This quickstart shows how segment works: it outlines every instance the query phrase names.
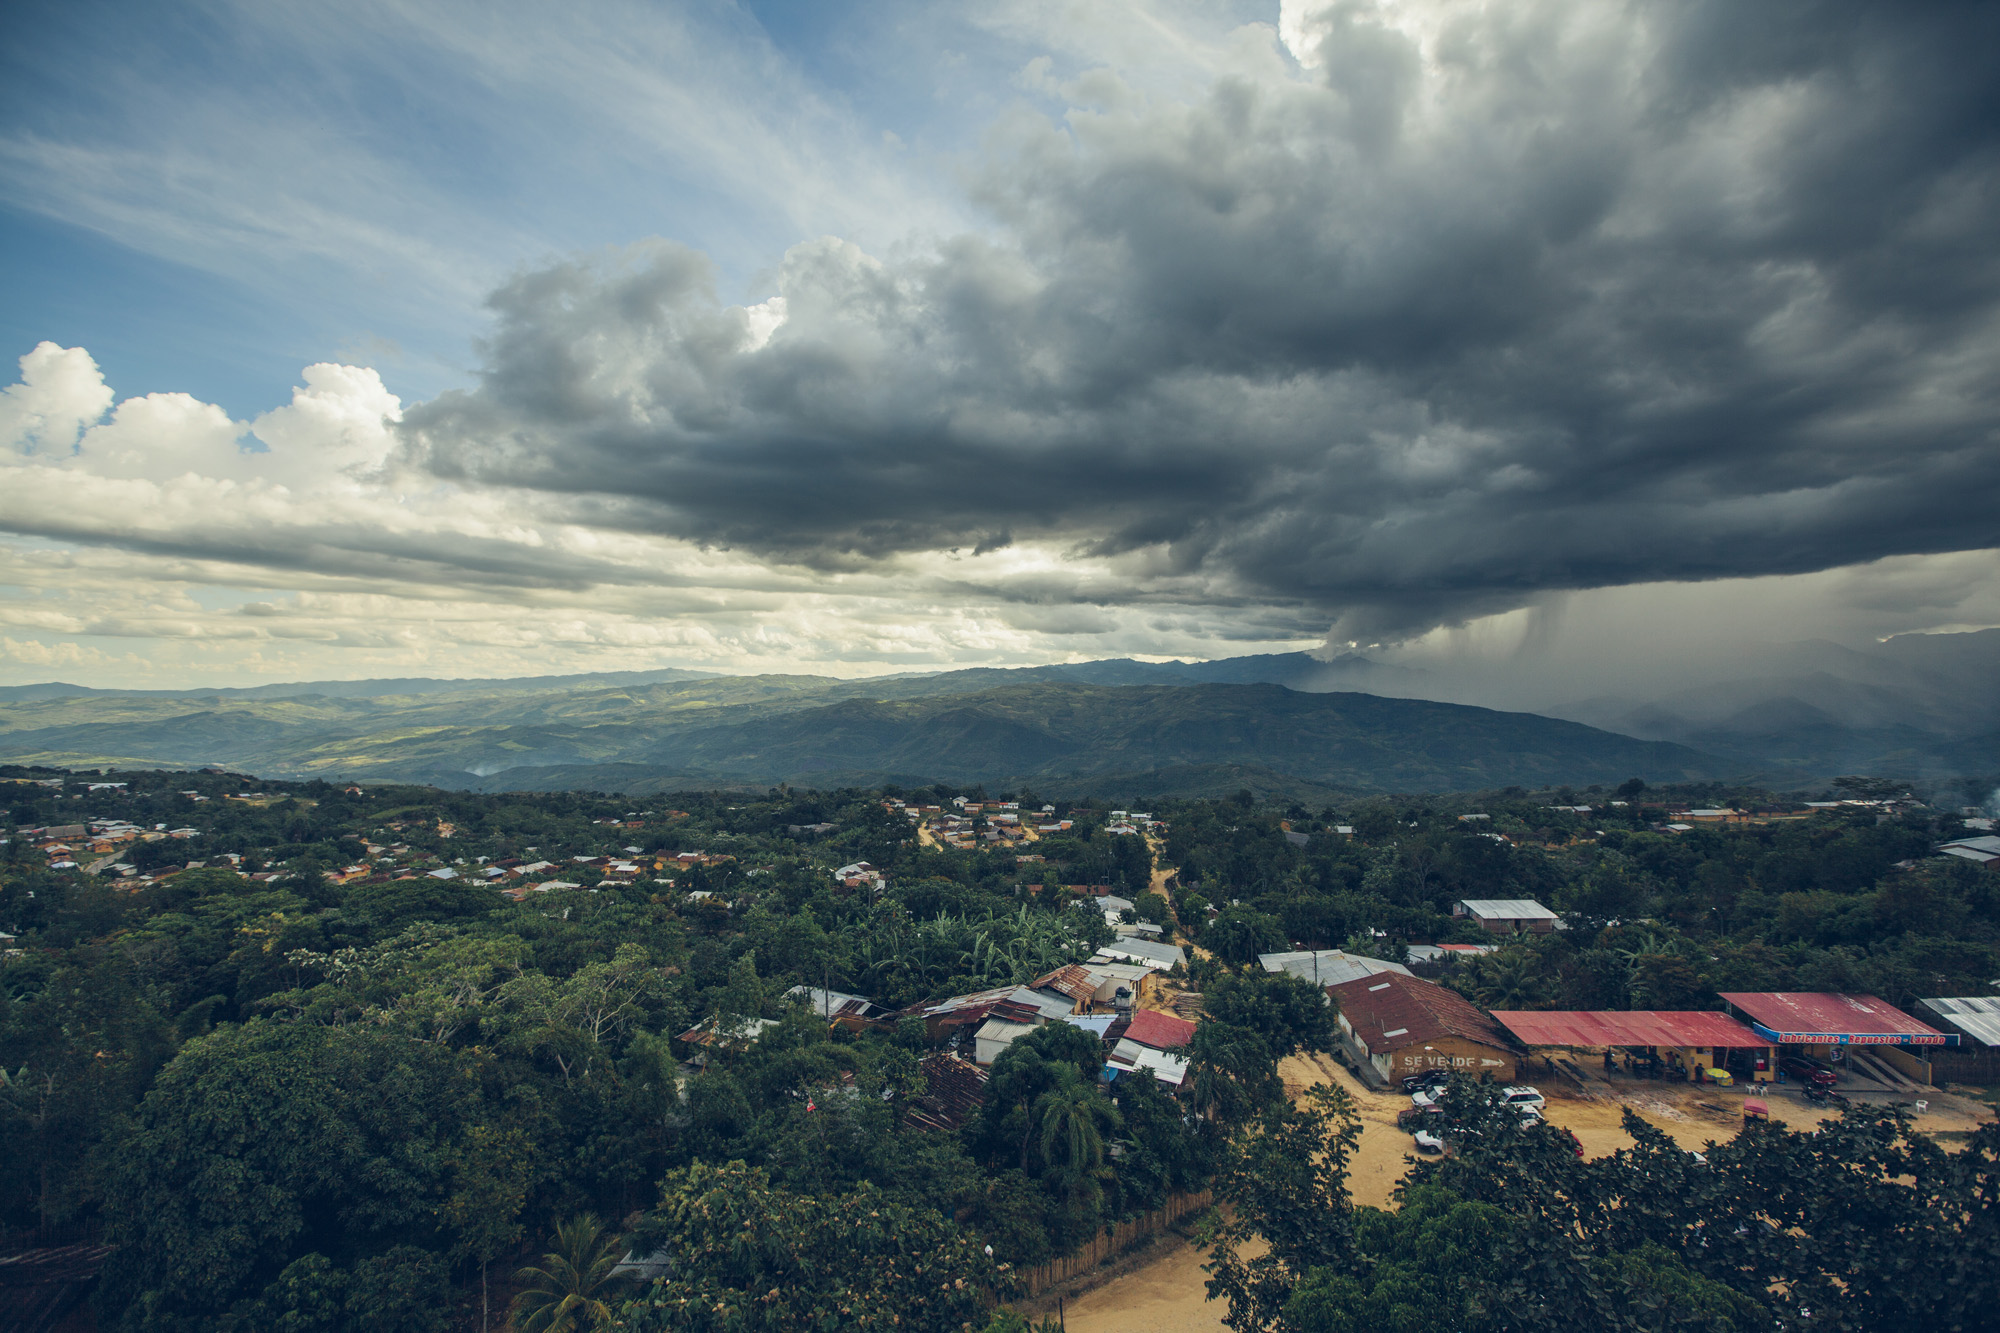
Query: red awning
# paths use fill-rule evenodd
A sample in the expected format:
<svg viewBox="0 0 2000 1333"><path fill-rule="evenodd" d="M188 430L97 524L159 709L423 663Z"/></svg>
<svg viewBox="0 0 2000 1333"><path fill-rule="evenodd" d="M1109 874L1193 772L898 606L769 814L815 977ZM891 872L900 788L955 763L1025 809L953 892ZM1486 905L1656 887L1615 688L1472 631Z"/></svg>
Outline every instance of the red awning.
<svg viewBox="0 0 2000 1333"><path fill-rule="evenodd" d="M1495 1011L1493 1016L1527 1046L1576 1047L1622 1046L1627 1047L1761 1048L1772 1044L1733 1017L1713 1011Z"/></svg>

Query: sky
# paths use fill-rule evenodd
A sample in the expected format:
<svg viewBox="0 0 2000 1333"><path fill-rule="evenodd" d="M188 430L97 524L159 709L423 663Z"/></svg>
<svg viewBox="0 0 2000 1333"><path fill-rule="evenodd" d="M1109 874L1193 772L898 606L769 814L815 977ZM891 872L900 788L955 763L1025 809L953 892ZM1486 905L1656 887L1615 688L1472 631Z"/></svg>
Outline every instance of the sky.
<svg viewBox="0 0 2000 1333"><path fill-rule="evenodd" d="M2000 611L2000 6L1555 0L1036 0L713 3L67 3L14 4L0 67L0 350L17 374L0 395L0 680L159 688L395 675L499 676L668 666L849 675L938 667L1308 651L1555 679L1582 695L1639 668L1676 680L1764 643L1993 628Z"/></svg>

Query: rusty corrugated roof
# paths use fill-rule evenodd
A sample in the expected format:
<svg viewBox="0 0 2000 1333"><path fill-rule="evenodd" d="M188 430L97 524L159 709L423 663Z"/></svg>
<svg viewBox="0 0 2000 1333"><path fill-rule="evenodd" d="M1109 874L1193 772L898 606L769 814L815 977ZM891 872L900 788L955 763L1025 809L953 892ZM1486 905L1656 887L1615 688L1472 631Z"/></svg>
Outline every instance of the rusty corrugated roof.
<svg viewBox="0 0 2000 1333"><path fill-rule="evenodd" d="M905 1113L905 1122L920 1128L957 1132L977 1114L983 1102L987 1073L976 1065L950 1053L933 1053L919 1063L926 1080L926 1092L911 1102Z"/></svg>
<svg viewBox="0 0 2000 1333"><path fill-rule="evenodd" d="M1097 987L1097 979L1088 968L1080 964L1070 964L1045 974L1030 983L1031 989L1044 990L1054 990L1080 1002L1089 1000L1094 997Z"/></svg>
<svg viewBox="0 0 2000 1333"><path fill-rule="evenodd" d="M1326 988L1340 1005L1340 1011L1371 1054L1378 1054L1446 1036L1453 1036L1502 1049L1512 1049L1517 1043L1507 1030L1456 992L1422 979L1394 973L1383 973Z"/></svg>

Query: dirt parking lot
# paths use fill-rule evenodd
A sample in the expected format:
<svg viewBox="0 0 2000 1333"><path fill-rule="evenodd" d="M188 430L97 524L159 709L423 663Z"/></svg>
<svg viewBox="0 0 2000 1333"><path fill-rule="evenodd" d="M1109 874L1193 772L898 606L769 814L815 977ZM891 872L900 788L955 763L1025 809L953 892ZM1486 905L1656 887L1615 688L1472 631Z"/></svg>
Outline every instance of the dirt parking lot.
<svg viewBox="0 0 2000 1333"><path fill-rule="evenodd" d="M1741 1123L1741 1101L1747 1095L1763 1096L1776 1120L1806 1128L1833 1114L1802 1102L1793 1089L1753 1091L1662 1084L1588 1085L1597 1096L1578 1095L1547 1079L1534 1082L1549 1097L1546 1119L1575 1133L1589 1157L1601 1156L1631 1146L1621 1124L1625 1104L1684 1146L1697 1149L1734 1135ZM1071 1333L1226 1333L1219 1307L1206 1301L1201 1265L1207 1256L1178 1238L1164 1239L1106 1282L1063 1302L1066 1321ZM1350 1188L1357 1204L1393 1207L1391 1195L1414 1154L1413 1138L1395 1127L1395 1116L1410 1104L1405 1094L1373 1092L1328 1056L1288 1058L1279 1069L1294 1098L1316 1083L1331 1082L1349 1091L1362 1118L1362 1135L1350 1173ZM1943 1092L1928 1095L1929 1108L1917 1117L1917 1127L1949 1142L1995 1116L1994 1106Z"/></svg>

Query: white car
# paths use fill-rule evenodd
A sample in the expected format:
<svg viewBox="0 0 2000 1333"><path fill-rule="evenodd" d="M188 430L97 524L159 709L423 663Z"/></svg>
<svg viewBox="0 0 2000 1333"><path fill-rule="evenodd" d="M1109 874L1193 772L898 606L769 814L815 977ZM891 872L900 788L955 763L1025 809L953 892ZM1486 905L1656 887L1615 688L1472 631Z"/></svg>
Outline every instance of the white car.
<svg viewBox="0 0 2000 1333"><path fill-rule="evenodd" d="M1420 1152L1442 1153L1445 1146L1443 1136L1429 1129L1419 1128L1414 1135L1415 1144Z"/></svg>
<svg viewBox="0 0 2000 1333"><path fill-rule="evenodd" d="M1544 1110L1546 1103L1545 1099L1536 1088L1520 1085L1513 1085L1498 1090L1490 1099L1501 1105L1537 1116ZM1444 1088L1429 1088L1411 1094L1412 1106L1427 1108L1437 1104L1444 1094Z"/></svg>

